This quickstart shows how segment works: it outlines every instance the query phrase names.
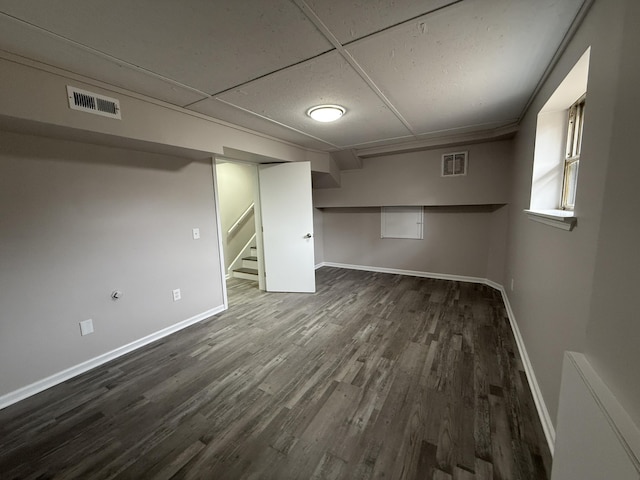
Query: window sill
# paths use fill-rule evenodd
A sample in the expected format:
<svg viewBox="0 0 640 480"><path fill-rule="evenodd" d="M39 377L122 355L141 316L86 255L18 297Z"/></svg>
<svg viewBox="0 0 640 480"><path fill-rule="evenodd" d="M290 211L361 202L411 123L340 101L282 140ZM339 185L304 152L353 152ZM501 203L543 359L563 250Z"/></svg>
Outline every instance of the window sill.
<svg viewBox="0 0 640 480"><path fill-rule="evenodd" d="M577 218L573 211L557 210L530 210L525 209L524 211L531 220L538 222L557 228L570 231L574 228L577 223Z"/></svg>

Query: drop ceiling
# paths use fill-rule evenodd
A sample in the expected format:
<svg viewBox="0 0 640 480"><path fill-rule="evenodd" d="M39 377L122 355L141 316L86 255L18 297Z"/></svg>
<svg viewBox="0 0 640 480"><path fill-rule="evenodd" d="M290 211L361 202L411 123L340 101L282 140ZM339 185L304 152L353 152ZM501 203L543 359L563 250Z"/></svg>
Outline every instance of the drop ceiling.
<svg viewBox="0 0 640 480"><path fill-rule="evenodd" d="M422 139L491 131L516 124L582 7L583 0L233 0L223 1L201 0L62 0L0 0L0 49L89 77L310 148L331 152L416 143ZM319 124L305 115L310 106L327 103L345 106L347 114L332 124Z"/></svg>

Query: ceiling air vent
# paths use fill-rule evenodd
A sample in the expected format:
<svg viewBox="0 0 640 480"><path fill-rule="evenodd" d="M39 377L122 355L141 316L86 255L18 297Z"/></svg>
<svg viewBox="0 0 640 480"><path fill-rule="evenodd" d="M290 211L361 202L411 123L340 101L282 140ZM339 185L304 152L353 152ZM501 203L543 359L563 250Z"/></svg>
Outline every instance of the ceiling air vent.
<svg viewBox="0 0 640 480"><path fill-rule="evenodd" d="M121 119L120 107L117 99L112 98L79 89L75 87L67 86L69 105L71 109L77 110L117 119Z"/></svg>
<svg viewBox="0 0 640 480"><path fill-rule="evenodd" d="M468 166L468 152L459 152L449 153L442 155L442 176L463 176L467 174Z"/></svg>

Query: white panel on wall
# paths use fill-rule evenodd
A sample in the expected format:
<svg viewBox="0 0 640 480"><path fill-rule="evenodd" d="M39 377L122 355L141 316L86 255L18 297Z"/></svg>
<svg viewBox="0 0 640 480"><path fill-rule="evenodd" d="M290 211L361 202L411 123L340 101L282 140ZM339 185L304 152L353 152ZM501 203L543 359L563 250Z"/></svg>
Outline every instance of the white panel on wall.
<svg viewBox="0 0 640 480"><path fill-rule="evenodd" d="M382 207L381 212L381 238L395 238L418 239L423 239L423 206L400 206L398 207Z"/></svg>
<svg viewBox="0 0 640 480"><path fill-rule="evenodd" d="M557 434L551 479L556 480L571 480L575 479L592 480L608 479L625 480L640 480L640 432L618 401L592 367L584 355L573 352L566 352L564 359L557 425Z"/></svg>

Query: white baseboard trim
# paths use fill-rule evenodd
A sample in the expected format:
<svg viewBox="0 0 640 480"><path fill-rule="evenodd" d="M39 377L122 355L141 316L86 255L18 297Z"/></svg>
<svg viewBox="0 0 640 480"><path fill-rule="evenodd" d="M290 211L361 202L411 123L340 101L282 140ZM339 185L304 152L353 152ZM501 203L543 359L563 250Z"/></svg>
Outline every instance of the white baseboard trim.
<svg viewBox="0 0 640 480"><path fill-rule="evenodd" d="M501 293L516 342L523 364L528 382L533 396L534 401L552 457L554 454L554 450L556 434L554 426L545 403L532 365L529 357L514 314L504 287L501 284L498 289Z"/></svg>
<svg viewBox="0 0 640 480"><path fill-rule="evenodd" d="M0 410L54 386L137 349L208 318L225 310L225 306L221 305L151 334L125 345L76 365L7 394L0 396Z"/></svg>
<svg viewBox="0 0 640 480"><path fill-rule="evenodd" d="M323 262L321 266L367 271L381 273L385 273L412 276L437 279L474 283L486 284L486 279L477 277L464 276L438 273L417 271L382 267L378 267L346 264L330 262Z"/></svg>
<svg viewBox="0 0 640 480"><path fill-rule="evenodd" d="M553 456L555 441L555 430L542 395L529 357L506 292L502 285L484 278L415 271L378 267L345 264L330 262L322 262L314 266L317 269L325 266L330 267L431 278L484 284L501 292L507 313L534 400L551 453ZM225 306L221 305L123 346L14 391L0 397L0 409L4 408L103 364L155 341L208 318L225 310Z"/></svg>
<svg viewBox="0 0 640 480"><path fill-rule="evenodd" d="M526 375L549 448L552 456L554 452L555 438L555 429L546 406L521 334L507 295L504 286L491 280L484 278L426 272L378 267L345 264L330 262L324 262L316 265L316 269L324 266L357 270L404 275L483 284L500 291L520 356L522 360Z"/></svg>

